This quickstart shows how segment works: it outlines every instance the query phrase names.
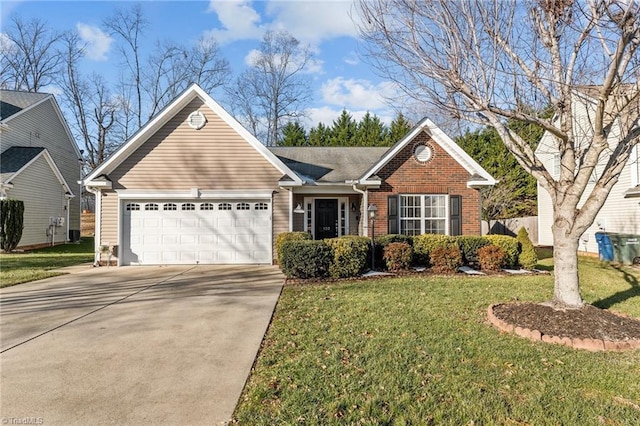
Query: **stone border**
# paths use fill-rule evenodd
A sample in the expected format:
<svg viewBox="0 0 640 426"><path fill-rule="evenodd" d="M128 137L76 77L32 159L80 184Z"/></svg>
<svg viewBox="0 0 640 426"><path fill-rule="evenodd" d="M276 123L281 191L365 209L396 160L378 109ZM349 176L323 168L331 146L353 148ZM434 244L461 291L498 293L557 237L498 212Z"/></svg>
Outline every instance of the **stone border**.
<svg viewBox="0 0 640 426"><path fill-rule="evenodd" d="M514 333L519 336L526 338L533 341L539 341L567 346L577 349L581 349L593 352L604 351L625 351L629 350L640 349L640 339L635 339L623 341L614 341L598 339L586 339L563 337L542 334L539 330L534 330L512 325L501 319L496 317L492 309L500 304L493 304L488 307L487 316L490 323L501 331L508 333Z"/></svg>

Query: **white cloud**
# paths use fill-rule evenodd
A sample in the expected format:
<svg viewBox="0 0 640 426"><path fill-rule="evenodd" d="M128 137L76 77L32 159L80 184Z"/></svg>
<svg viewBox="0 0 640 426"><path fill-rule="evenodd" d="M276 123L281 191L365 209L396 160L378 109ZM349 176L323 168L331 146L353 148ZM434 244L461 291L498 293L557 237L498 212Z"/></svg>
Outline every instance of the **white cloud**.
<svg viewBox="0 0 640 426"><path fill-rule="evenodd" d="M261 18L257 11L251 5L251 1L245 0L223 1L215 0L211 0L208 8L208 12L216 13L218 19L222 25L221 29L216 28L204 32L204 38L213 38L220 44L226 44L237 40L254 39L259 39L265 30L260 23Z"/></svg>
<svg viewBox="0 0 640 426"><path fill-rule="evenodd" d="M15 47L15 43L4 33L0 33L0 52L4 54L11 54L11 53Z"/></svg>
<svg viewBox="0 0 640 426"><path fill-rule="evenodd" d="M342 112L343 108L335 108L324 106L322 107L312 108L306 109L306 119L302 122L308 130L312 127L316 127L320 123L330 127L334 120L338 119ZM348 113L351 114L352 118L357 121L361 120L367 112L374 114L384 123L388 125L393 121L395 115L391 109L383 109L375 111L369 110L351 110L347 109Z"/></svg>
<svg viewBox="0 0 640 426"><path fill-rule="evenodd" d="M375 84L367 80L349 79L344 79L343 76L328 80L321 86L321 90L323 101L328 104L355 110L373 111L387 107L387 100L397 97L398 91L394 83L388 82L383 82Z"/></svg>
<svg viewBox="0 0 640 426"><path fill-rule="evenodd" d="M347 56L343 58L343 61L347 64L353 66L357 65L361 62L356 52L352 51L347 55Z"/></svg>
<svg viewBox="0 0 640 426"><path fill-rule="evenodd" d="M86 57L92 60L99 61L107 61L107 54L113 41L111 37L100 29L100 28L82 23L78 23L76 26L80 38L86 43L85 52Z"/></svg>
<svg viewBox="0 0 640 426"><path fill-rule="evenodd" d="M270 1L266 4L264 16L260 16L250 0L238 0L228 1L210 0L208 12L216 14L222 28L217 28L205 31L204 36L215 38L221 45L239 40L260 39L266 30L285 30L292 34L301 41L313 44L317 44L324 40L343 36L357 37L358 33L350 14L351 2L344 0L335 0L309 1L305 0L291 1Z"/></svg>

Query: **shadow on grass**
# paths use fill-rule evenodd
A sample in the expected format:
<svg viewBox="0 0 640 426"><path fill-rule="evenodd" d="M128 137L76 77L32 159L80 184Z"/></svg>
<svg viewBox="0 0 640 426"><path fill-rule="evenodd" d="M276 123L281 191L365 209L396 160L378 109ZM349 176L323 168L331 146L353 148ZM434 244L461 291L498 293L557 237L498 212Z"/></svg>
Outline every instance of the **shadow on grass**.
<svg viewBox="0 0 640 426"><path fill-rule="evenodd" d="M602 309L607 309L617 304L634 297L640 297L640 284L637 277L631 274L618 265L609 265L614 269L620 272L623 278L631 287L626 290L618 292L606 298L595 301L593 305Z"/></svg>

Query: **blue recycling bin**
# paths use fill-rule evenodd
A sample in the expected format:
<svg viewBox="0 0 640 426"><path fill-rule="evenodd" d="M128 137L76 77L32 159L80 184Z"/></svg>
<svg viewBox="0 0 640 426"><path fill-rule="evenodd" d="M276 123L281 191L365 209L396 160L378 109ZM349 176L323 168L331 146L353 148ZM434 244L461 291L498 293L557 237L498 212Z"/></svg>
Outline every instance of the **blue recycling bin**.
<svg viewBox="0 0 640 426"><path fill-rule="evenodd" d="M605 261L613 261L614 257L614 252L610 237L607 233L597 232L595 235L596 241L598 245L599 256L600 260Z"/></svg>

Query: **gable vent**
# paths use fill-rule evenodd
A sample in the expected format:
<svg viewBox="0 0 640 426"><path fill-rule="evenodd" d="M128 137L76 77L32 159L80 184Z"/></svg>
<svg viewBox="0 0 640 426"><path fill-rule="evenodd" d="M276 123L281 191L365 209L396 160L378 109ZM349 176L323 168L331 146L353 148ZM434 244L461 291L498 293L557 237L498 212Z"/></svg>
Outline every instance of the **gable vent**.
<svg viewBox="0 0 640 426"><path fill-rule="evenodd" d="M206 123L206 118L202 112L198 111L193 111L188 117L187 121L190 127L197 130L203 128Z"/></svg>

